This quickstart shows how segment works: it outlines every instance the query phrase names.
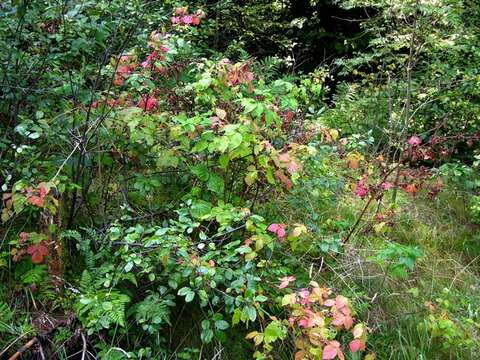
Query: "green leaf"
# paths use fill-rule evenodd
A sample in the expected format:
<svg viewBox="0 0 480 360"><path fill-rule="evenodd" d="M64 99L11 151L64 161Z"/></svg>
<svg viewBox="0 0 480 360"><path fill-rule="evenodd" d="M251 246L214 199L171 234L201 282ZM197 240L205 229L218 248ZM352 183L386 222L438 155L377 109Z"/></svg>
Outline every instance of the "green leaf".
<svg viewBox="0 0 480 360"><path fill-rule="evenodd" d="M276 320L269 323L264 332L264 339L265 343L270 343L275 342L275 341L280 339L280 340L285 338L286 334L286 330L278 320Z"/></svg>
<svg viewBox="0 0 480 360"><path fill-rule="evenodd" d="M239 323L241 319L242 311L238 308L237 307L234 311L232 318L232 326L233 326Z"/></svg>
<svg viewBox="0 0 480 360"><path fill-rule="evenodd" d="M204 216L208 215L211 212L212 206L209 202L202 200L197 200L192 203L191 208L192 217L200 219Z"/></svg>
<svg viewBox="0 0 480 360"><path fill-rule="evenodd" d="M230 327L227 321L223 320L220 320L215 322L215 327L219 330L224 330Z"/></svg>
<svg viewBox="0 0 480 360"><path fill-rule="evenodd" d="M230 150L234 150L236 148L241 145L243 138L241 134L237 132L238 133L235 133L230 136L229 137L229 148Z"/></svg>
<svg viewBox="0 0 480 360"><path fill-rule="evenodd" d="M222 154L219 158L218 162L220 167L223 169L226 169L229 163L230 159L228 155L226 154Z"/></svg>
<svg viewBox="0 0 480 360"><path fill-rule="evenodd" d="M201 338L202 342L206 343L207 345L213 338L214 334L212 329L206 329L201 332Z"/></svg>
<svg viewBox="0 0 480 360"><path fill-rule="evenodd" d="M212 81L212 79L210 78L202 78L198 83L200 84L203 89L205 89L209 87Z"/></svg>
<svg viewBox="0 0 480 360"><path fill-rule="evenodd" d="M263 295L259 295L255 297L255 300L258 302L264 302L268 300L269 299L265 296Z"/></svg>
<svg viewBox="0 0 480 360"><path fill-rule="evenodd" d="M253 322L254 321L255 321L257 317L257 313L255 308L252 306L247 306L242 310L246 312L245 313L248 319Z"/></svg>
<svg viewBox="0 0 480 360"><path fill-rule="evenodd" d="M247 174L245 177L245 181L248 186L250 186L254 184L258 177L258 173L256 170L248 173Z"/></svg>
<svg viewBox="0 0 480 360"><path fill-rule="evenodd" d="M218 175L214 173L210 173L210 177L208 179L207 184L207 188L215 193L219 195L222 195L224 191L224 182L223 178Z"/></svg>
<svg viewBox="0 0 480 360"><path fill-rule="evenodd" d="M133 268L134 263L131 261L129 261L124 267L125 272L129 273L128 272Z"/></svg>
<svg viewBox="0 0 480 360"><path fill-rule="evenodd" d="M200 180L205 182L209 179L210 173L208 168L206 164L199 164L192 167L191 168L192 173L198 177L199 179Z"/></svg>
<svg viewBox="0 0 480 360"><path fill-rule="evenodd" d="M201 326L203 330L206 330L210 328L210 321L208 320L204 320L201 322Z"/></svg>
<svg viewBox="0 0 480 360"><path fill-rule="evenodd" d="M257 103L253 102L255 101L251 99L246 99L242 101L242 104L244 108L244 113L249 113L255 110L257 106Z"/></svg>
<svg viewBox="0 0 480 360"><path fill-rule="evenodd" d="M192 291L191 289L187 287L184 287L180 289L179 290L177 294L180 296L185 296Z"/></svg>
<svg viewBox="0 0 480 360"><path fill-rule="evenodd" d="M194 298L195 297L195 293L192 291L190 292L186 295L185 300L187 303L191 302Z"/></svg>

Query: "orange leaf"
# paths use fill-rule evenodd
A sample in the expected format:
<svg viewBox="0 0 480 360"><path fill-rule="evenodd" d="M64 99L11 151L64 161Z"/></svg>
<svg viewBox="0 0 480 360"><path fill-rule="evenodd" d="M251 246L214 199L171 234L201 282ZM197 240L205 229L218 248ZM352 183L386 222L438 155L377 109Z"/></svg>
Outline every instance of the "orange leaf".
<svg viewBox="0 0 480 360"><path fill-rule="evenodd" d="M297 360L302 360L306 358L305 355L305 351L301 350L297 352L296 351L294 359Z"/></svg>
<svg viewBox="0 0 480 360"><path fill-rule="evenodd" d="M293 184L289 177L284 174L283 171L279 170L278 169L275 173L276 176L289 191L292 188Z"/></svg>
<svg viewBox="0 0 480 360"><path fill-rule="evenodd" d="M359 164L358 160L354 159L350 159L352 160L349 160L349 167L354 170L358 169L359 165Z"/></svg>

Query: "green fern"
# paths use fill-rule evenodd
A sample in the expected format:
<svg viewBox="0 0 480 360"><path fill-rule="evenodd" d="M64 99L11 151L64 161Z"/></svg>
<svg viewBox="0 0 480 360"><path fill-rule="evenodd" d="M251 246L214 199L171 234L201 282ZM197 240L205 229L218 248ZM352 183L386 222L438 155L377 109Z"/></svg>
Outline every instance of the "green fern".
<svg viewBox="0 0 480 360"><path fill-rule="evenodd" d="M80 295L78 302L74 305L79 319L87 329L88 335L103 329L109 329L114 325L125 326L125 312L126 304L130 302L130 298L128 296L117 291L103 290L98 291Z"/></svg>
<svg viewBox="0 0 480 360"><path fill-rule="evenodd" d="M81 257L85 263L87 269L92 270L95 268L95 254L91 247L91 243L99 240L97 234L94 229L86 228L81 229L85 231L85 235L83 238L78 231L74 230L67 230L63 231L60 237L62 239L74 239L76 242L76 248L80 253Z"/></svg>
<svg viewBox="0 0 480 360"><path fill-rule="evenodd" d="M89 271L88 270L84 270L82 273L82 275L79 284L79 289L82 293L86 293L92 290L93 286L93 278Z"/></svg>
<svg viewBox="0 0 480 360"><path fill-rule="evenodd" d="M60 240L69 239L74 239L78 241L81 241L82 238L79 232L75 230L63 230L60 236Z"/></svg>
<svg viewBox="0 0 480 360"><path fill-rule="evenodd" d="M8 305L4 302L0 302L0 332L3 332L8 330L11 324L11 321L13 318L14 313L13 313Z"/></svg>
<svg viewBox="0 0 480 360"><path fill-rule="evenodd" d="M46 265L37 265L23 273L20 278L20 280L23 284L28 285L35 284L39 284L44 282L48 274L47 267Z"/></svg>

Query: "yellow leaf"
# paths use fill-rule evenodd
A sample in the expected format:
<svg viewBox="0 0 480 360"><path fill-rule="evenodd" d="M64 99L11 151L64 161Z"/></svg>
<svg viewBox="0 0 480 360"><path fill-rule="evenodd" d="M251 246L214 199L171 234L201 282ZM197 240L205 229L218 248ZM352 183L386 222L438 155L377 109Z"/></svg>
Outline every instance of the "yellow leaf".
<svg viewBox="0 0 480 360"><path fill-rule="evenodd" d="M164 266L165 268L168 264L168 259L169 259L168 255L164 255L160 257L160 260Z"/></svg>
<svg viewBox="0 0 480 360"><path fill-rule="evenodd" d="M255 336L254 341L255 345L257 346L261 344L263 342L264 336L263 334L257 334L259 335Z"/></svg>
<svg viewBox="0 0 480 360"><path fill-rule="evenodd" d="M334 141L338 139L339 135L339 134L338 130L334 129L330 129L330 131L329 132L331 137Z"/></svg>
<svg viewBox="0 0 480 360"><path fill-rule="evenodd" d="M364 325L362 324L356 324L352 332L355 339L359 339L362 335L364 332Z"/></svg>
<svg viewBox="0 0 480 360"><path fill-rule="evenodd" d="M296 296L294 292L293 294L289 294L285 295L284 296L282 300L282 306L291 305L296 303Z"/></svg>
<svg viewBox="0 0 480 360"><path fill-rule="evenodd" d="M1 215L1 219L4 223L8 221L12 215L13 213L12 211L6 208L5 207L2 211Z"/></svg>
<svg viewBox="0 0 480 360"><path fill-rule="evenodd" d="M216 110L215 111L217 116L222 120L224 120L227 114L226 111L220 108L216 108Z"/></svg>
<svg viewBox="0 0 480 360"><path fill-rule="evenodd" d="M255 249L256 251L260 251L264 246L264 242L263 238L259 237L255 239Z"/></svg>
<svg viewBox="0 0 480 360"><path fill-rule="evenodd" d="M246 261L250 261L254 259L257 255L257 253L253 251L247 254L245 254L245 259Z"/></svg>
<svg viewBox="0 0 480 360"><path fill-rule="evenodd" d="M386 223L384 221L373 226L375 233L379 234L383 234L388 229L385 227Z"/></svg>
<svg viewBox="0 0 480 360"><path fill-rule="evenodd" d="M258 331L254 331L249 333L245 336L245 339L249 340L252 339L260 333Z"/></svg>
<svg viewBox="0 0 480 360"><path fill-rule="evenodd" d="M303 230L299 227L295 227L292 232L291 235L293 237L297 237L301 235L302 231Z"/></svg>

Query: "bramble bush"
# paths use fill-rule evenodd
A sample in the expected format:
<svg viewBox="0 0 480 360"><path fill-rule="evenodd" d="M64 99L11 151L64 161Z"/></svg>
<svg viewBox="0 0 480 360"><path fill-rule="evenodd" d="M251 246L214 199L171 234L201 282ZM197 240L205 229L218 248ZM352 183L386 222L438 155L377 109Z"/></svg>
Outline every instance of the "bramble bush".
<svg viewBox="0 0 480 360"><path fill-rule="evenodd" d="M61 115L56 108L37 110L38 126L26 121L16 127L16 133L29 139L29 144L16 149L19 157L35 155L30 165L31 175L19 178L16 172L9 173L3 197L2 221L21 232L9 241L11 257L3 264L15 271L21 268L46 269L35 281L27 281L25 272L21 280L32 285L27 291L31 296L47 283L49 293L66 294L53 300L55 307L73 310L81 327L80 338L107 360L126 353L130 357L169 356L179 351L167 338L186 317L180 310L187 307L199 321L193 328L204 344L225 342L232 327L242 332L248 328L273 327L275 314L282 310L277 300L283 287L277 283L292 269L280 254L289 248L286 238L293 239L308 235L303 224L274 224L255 212L267 198L280 197L296 186L302 175L303 162L318 151L307 143L316 131L305 124L304 110L314 114L322 88L318 78L306 78L299 84L280 78L268 81L268 69L253 59L234 62L224 57L205 59L196 42L206 14L200 9L176 7L169 16L161 17L145 43L104 52L110 59L98 68L92 91L72 89L75 97L65 103ZM295 309L295 300L288 303L297 322L287 325L301 338L303 323L314 316L316 321L305 326L314 337L311 347L304 347L305 356L335 357L330 347L343 358L342 346L336 339L336 332L354 327L350 305L330 305L330 310L320 309L330 290L318 298L319 285L315 282L309 302L303 289L302 313ZM70 9L91 18L101 4ZM48 34L60 36L62 27L57 23L44 25ZM42 142L52 135L60 140L52 147ZM360 345L350 345L352 351L365 350L363 339ZM67 282L67 274L77 274L81 280ZM50 306L46 298L41 298L42 307ZM120 350L106 348L113 341ZM60 144L71 137L70 147ZM348 324L339 320L348 315Z"/></svg>

